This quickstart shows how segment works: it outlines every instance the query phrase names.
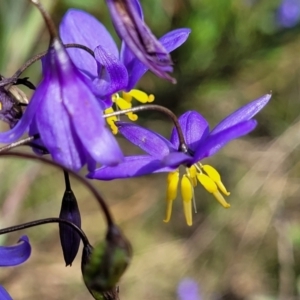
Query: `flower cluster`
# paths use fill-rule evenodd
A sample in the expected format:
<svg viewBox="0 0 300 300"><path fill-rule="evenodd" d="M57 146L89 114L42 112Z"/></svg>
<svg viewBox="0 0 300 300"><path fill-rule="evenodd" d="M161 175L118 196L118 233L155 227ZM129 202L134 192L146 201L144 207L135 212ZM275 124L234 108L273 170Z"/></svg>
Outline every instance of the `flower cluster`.
<svg viewBox="0 0 300 300"><path fill-rule="evenodd" d="M24 224L22 228L53 222L59 223L60 240L66 266L71 265L77 254L81 240L83 242L82 271L84 282L94 299L116 299L118 291L116 285L129 263L132 253L130 244L115 223L104 200L87 181L77 174L85 165L88 170L86 175L89 179L108 180L134 177L167 171L166 213L164 222L170 222L173 203L180 189L186 222L190 227L193 223L192 205L196 200L194 189L199 183L224 207L229 209L230 205L224 198L230 194L225 187L217 170L202 161L214 155L229 142L250 133L258 124L253 118L269 102L271 95L267 94L243 106L222 120L218 125L211 129L207 120L197 111L189 110L178 117L171 111L159 105L152 104L155 96L135 88L139 80L149 70L158 76L171 82L177 82L169 74L173 69L170 53L185 43L192 31L188 28L180 28L169 32L157 39L145 23L142 9L138 0L106 0L115 29L121 40L120 50L105 26L89 13L78 9L70 9L64 16L57 31L50 17L38 0L30 0L40 11L50 32L50 44L45 52L32 59L11 78L0 77L0 120L8 123L10 130L0 133L0 142L8 144L0 150L0 154L39 160L63 170L66 189L64 193L59 217L36 221L34 225ZM78 204L69 179L70 172L90 188L101 207L107 222L107 232L103 241L92 247L81 227L81 217ZM169 139L136 123L120 121L119 116L126 115L130 121L138 120L137 111L158 110L172 119L174 126ZM0 266L16 265L25 261L30 256L30 246L27 237L22 237L19 245L9 248L0 248ZM41 58L42 78L36 87L27 78L19 79L20 75L30 64ZM118 133L143 150L145 154L124 156L115 136ZM7 151L19 145L29 145L36 154L19 154ZM16 88L19 83L35 90L30 100ZM179 295L181 299L199 299L197 288L191 297L183 297L180 287ZM4 289L0 287L0 299L10 299ZM51 154L52 160L44 159L47 154ZM133 100L139 101L140 105L135 107ZM10 232L1 229L0 234ZM29 136L20 140L25 133Z"/></svg>

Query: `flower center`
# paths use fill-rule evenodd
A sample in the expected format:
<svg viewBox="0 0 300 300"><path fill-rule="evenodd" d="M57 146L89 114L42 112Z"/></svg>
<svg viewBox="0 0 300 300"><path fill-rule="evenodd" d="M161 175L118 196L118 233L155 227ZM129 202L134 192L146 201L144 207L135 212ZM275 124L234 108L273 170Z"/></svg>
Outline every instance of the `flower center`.
<svg viewBox="0 0 300 300"><path fill-rule="evenodd" d="M149 95L144 92L140 90L134 89L133 89L128 92L125 92L117 93L112 96L112 100L114 104L116 110L123 110L132 108L132 101L135 100L139 102L144 104L153 102L155 98L154 95L150 94ZM118 121L118 117L114 116L112 117L107 118L107 122L108 124L111 128L113 133L117 135L118 129L116 125L115 126L115 121ZM131 112L127 113L126 112L127 117L132 121L136 121L138 118L137 114L135 114ZM106 108L105 113L110 113L114 112L114 108L112 107L111 107L107 109Z"/></svg>
<svg viewBox="0 0 300 300"><path fill-rule="evenodd" d="M226 202L221 192L228 197L230 194L226 189L221 180L220 174L212 166L208 165L202 165L201 163L197 163L186 169L186 173L182 176L181 181L181 194L183 202L184 213L187 223L190 227L192 224L192 200L194 200L194 189L197 185L198 181L209 193L213 194L217 201L225 208L229 208L230 204ZM166 215L164 221L168 223L171 217L173 200L176 200L179 181L180 174L178 169L173 172L169 172L167 179L167 195L166 199L167 203Z"/></svg>

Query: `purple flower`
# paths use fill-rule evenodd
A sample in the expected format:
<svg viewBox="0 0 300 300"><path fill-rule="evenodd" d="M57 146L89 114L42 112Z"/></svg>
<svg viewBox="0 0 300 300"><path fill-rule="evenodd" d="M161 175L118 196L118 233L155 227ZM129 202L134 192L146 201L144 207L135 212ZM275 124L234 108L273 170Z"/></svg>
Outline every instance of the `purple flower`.
<svg viewBox="0 0 300 300"><path fill-rule="evenodd" d="M218 201L226 208L230 206L225 200L221 193L229 195L221 180L219 173L212 167L208 165L203 165L199 162L205 158L213 155L229 142L234 139L238 138L251 132L256 126L256 121L252 119L270 100L271 95L267 94L242 107L221 121L214 129L210 131L208 122L198 113L194 111L188 111L179 118L179 122L183 132L185 143L187 147L186 151L180 150L180 144L177 132L174 127L169 141L157 133L134 124L122 122L118 122L118 127L121 134L131 142L147 152L147 155L138 155L125 157L124 161L117 166L100 168L88 174L88 178L104 180L109 180L117 178L123 178L134 177L152 173L163 172L169 172L167 183L167 210L165 222L170 221L173 200L176 198L179 181L179 166L182 165L186 168L186 173L181 180L181 192L183 200L184 212L188 225L192 225L192 200L194 196L193 188L197 185L197 180L209 192L213 194Z"/></svg>
<svg viewBox="0 0 300 300"><path fill-rule="evenodd" d="M120 162L123 157L120 149L116 141L111 133L105 126L105 122L102 117L103 111L99 103L95 97L89 82L82 75L73 64L63 46L59 40L55 39L50 47L48 52L43 61L43 78L36 90L23 116L14 128L4 133L0 133L0 142L5 143L10 143L15 141L22 136L28 127L30 127L29 134L39 134L42 143L47 149L55 161L76 171L80 169L83 165L87 163L90 170L94 168L97 162L104 164L116 164Z"/></svg>
<svg viewBox="0 0 300 300"><path fill-rule="evenodd" d="M279 7L278 6L277 17L278 23L283 27L284 27L288 28L293 27L299 22L300 18L300 0L282 0L282 1Z"/></svg>
<svg viewBox="0 0 300 300"><path fill-rule="evenodd" d="M31 248L28 237L26 236L22 236L19 240L17 245L11 246L0 246L0 267L16 266L26 261L29 257L31 253ZM10 300L12 299L5 289L1 286L0 287L0 299L3 300Z"/></svg>
<svg viewBox="0 0 300 300"><path fill-rule="evenodd" d="M201 300L198 285L193 279L185 278L179 284L177 289L178 299L181 300Z"/></svg>
<svg viewBox="0 0 300 300"><path fill-rule="evenodd" d="M95 59L88 53L81 49L70 48L67 50L74 63L83 74L92 81L100 97L107 101L108 106L112 106L109 102L111 95L122 90L130 91L149 68L149 64L139 60L140 51L136 50L132 52L125 43L126 39L122 41L121 54L114 41L109 33L103 25L94 17L86 12L75 9L70 9L65 15L60 25L60 33L62 40L65 44L70 43L76 43L84 45L95 51ZM184 43L188 37L191 29L183 28L169 32L160 39L160 42L168 53L172 51ZM136 6L142 19L142 11L137 1Z"/></svg>
<svg viewBox="0 0 300 300"><path fill-rule="evenodd" d="M148 27L144 22L142 9L138 0L106 0L111 16L114 27L120 38L125 42L128 47L140 61L159 77L170 80L174 83L176 82L173 78L168 75L167 72L172 72L172 61L168 51L161 42L157 40Z"/></svg>

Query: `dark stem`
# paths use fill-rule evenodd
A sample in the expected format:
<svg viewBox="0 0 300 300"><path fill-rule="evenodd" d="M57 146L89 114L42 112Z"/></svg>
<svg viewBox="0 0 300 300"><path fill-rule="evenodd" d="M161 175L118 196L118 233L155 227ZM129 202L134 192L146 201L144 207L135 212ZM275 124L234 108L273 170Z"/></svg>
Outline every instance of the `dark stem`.
<svg viewBox="0 0 300 300"><path fill-rule="evenodd" d="M44 155L50 154L49 153L49 151L43 146L30 142L26 143L25 145L32 147L30 148L34 148L42 152L39 154Z"/></svg>
<svg viewBox="0 0 300 300"><path fill-rule="evenodd" d="M71 191L71 186L68 172L64 170L63 173L64 171L64 178L65 182L66 190L67 191L71 192L72 190Z"/></svg>
<svg viewBox="0 0 300 300"><path fill-rule="evenodd" d="M19 68L11 78L3 78L0 82L0 87L3 86L7 86L6 89L7 90L14 84L16 84L20 75L29 67L34 63L44 57L48 52L49 51L45 51L36 55L25 63L21 68ZM64 44L65 49L66 48L75 48L82 49L89 53L93 58L94 56L94 51L84 45L72 43L73 44Z"/></svg>
<svg viewBox="0 0 300 300"><path fill-rule="evenodd" d="M143 105L134 107L127 109L122 110L111 113L105 114L102 116L105 118L122 115L131 112L137 112L151 110L158 111L168 116L172 121L177 131L180 145L179 146L179 150L185 153L188 151L188 147L187 147L183 133L177 117L172 111L165 107L158 105L152 104L148 104L150 105Z"/></svg>
<svg viewBox="0 0 300 300"><path fill-rule="evenodd" d="M0 235L12 232L29 228L45 224L54 223L63 223L73 228L79 235L85 247L86 246L91 246L87 237L83 230L71 222L67 220L59 218L54 217L52 218L47 218L33 221L13 226L2 229L0 229Z"/></svg>
<svg viewBox="0 0 300 300"><path fill-rule="evenodd" d="M67 48L75 48L82 49L89 53L92 57L95 57L94 52L94 51L86 46L79 44L73 43L69 43L71 44L64 44L64 47Z"/></svg>
<svg viewBox="0 0 300 300"><path fill-rule="evenodd" d="M13 152L2 152L1 154L0 152L0 157L2 156L13 157L23 158L32 160L36 160L52 166L60 170L62 169L67 172L73 175L77 180L88 188L94 196L99 204L104 214L108 228L115 226L115 224L113 220L113 218L108 207L106 203L102 197L93 185L92 185L83 177L72 170L46 158L27 153Z"/></svg>
<svg viewBox="0 0 300 300"><path fill-rule="evenodd" d="M54 23L51 17L47 11L46 11L42 5L39 0L30 0L30 2L36 6L40 12L47 26L50 36L50 45L54 39L54 38L58 38L58 34Z"/></svg>

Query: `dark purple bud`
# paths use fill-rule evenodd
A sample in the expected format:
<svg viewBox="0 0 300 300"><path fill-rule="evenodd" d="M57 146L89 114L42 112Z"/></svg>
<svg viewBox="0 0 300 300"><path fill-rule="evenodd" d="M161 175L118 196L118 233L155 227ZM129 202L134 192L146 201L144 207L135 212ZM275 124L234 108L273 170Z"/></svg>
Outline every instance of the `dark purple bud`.
<svg viewBox="0 0 300 300"><path fill-rule="evenodd" d="M80 237L74 229L67 225L59 223L59 227L60 237L65 263L66 261L66 266L71 265L77 254L79 247L80 241ZM62 219L66 219L81 228L81 217L76 198L72 190L66 190L63 197L61 209L59 217Z"/></svg>
<svg viewBox="0 0 300 300"><path fill-rule="evenodd" d="M28 100L25 94L19 89L15 86L13 85L7 90L4 86L0 86L0 120L1 120L9 124L10 128L13 128L20 119L22 117L23 113L22 108L20 104L27 104ZM2 76L0 74L0 82L7 80Z"/></svg>

